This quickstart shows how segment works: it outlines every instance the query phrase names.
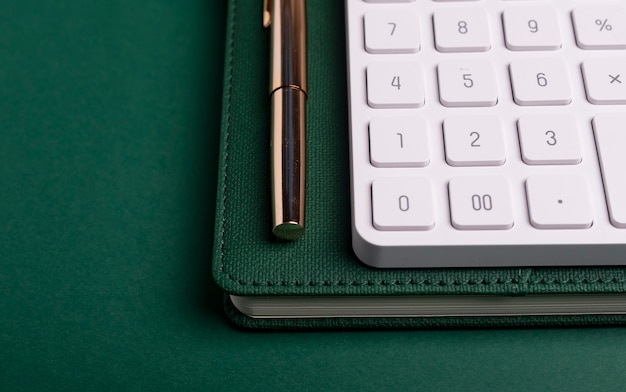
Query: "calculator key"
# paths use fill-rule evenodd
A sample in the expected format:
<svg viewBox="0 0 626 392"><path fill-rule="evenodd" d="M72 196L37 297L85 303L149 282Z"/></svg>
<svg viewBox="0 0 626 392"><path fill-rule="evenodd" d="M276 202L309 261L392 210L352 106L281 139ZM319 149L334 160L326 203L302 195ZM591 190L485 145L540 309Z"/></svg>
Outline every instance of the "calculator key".
<svg viewBox="0 0 626 392"><path fill-rule="evenodd" d="M428 165L430 160L429 155L428 127L425 120L419 117L389 117L387 118L376 118L371 121L369 126L370 148L370 160L373 165L379 167L422 167Z"/></svg>
<svg viewBox="0 0 626 392"><path fill-rule="evenodd" d="M593 58L584 61L582 67L587 97L590 103L595 104L626 104L626 58L617 59L613 58Z"/></svg>
<svg viewBox="0 0 626 392"><path fill-rule="evenodd" d="M383 53L414 53L418 51L420 47L420 40L418 18L415 12L404 10L399 11L382 11L370 12L366 14L364 19L365 31L365 45L368 52L376 54Z"/></svg>
<svg viewBox="0 0 626 392"><path fill-rule="evenodd" d="M510 229L514 225L513 210L509 185L505 177L501 176L476 176L472 177L454 177L449 183L449 194L452 226L461 230L500 230Z"/></svg>
<svg viewBox="0 0 626 392"><path fill-rule="evenodd" d="M612 5L595 4L591 5L580 6L574 9L572 15L577 43L581 49L626 49L626 11L623 6Z"/></svg>
<svg viewBox="0 0 626 392"><path fill-rule="evenodd" d="M374 180L372 186L373 226L379 230L430 230L435 226L433 189L429 180L422 178L413 178L399 177L397 178L379 178Z"/></svg>
<svg viewBox="0 0 626 392"><path fill-rule="evenodd" d="M532 165L568 165L581 163L582 157L582 151L577 121L571 114L529 114L521 117L518 121L518 130L523 162Z"/></svg>
<svg viewBox="0 0 626 392"><path fill-rule="evenodd" d="M370 3L390 3L388 4L395 3L408 3L416 1L414 0L364 0L365 2Z"/></svg>
<svg viewBox="0 0 626 392"><path fill-rule="evenodd" d="M438 74L440 101L444 106L451 107L468 107L493 106L497 104L498 100L496 82L493 67L489 61L485 60L450 60L439 63L438 67Z"/></svg>
<svg viewBox="0 0 626 392"><path fill-rule="evenodd" d="M577 175L536 175L528 178L526 182L526 190L531 224L538 229L583 229L591 227L593 222L593 216L587 183L584 177Z"/></svg>
<svg viewBox="0 0 626 392"><path fill-rule="evenodd" d="M626 166L626 132L624 132L624 124L626 124L626 114L622 113L604 113L596 116L593 120L593 125L600 163L605 192L611 223L618 228L626 228L626 177L624 173Z"/></svg>
<svg viewBox="0 0 626 392"><path fill-rule="evenodd" d="M367 96L369 106L373 108L416 108L424 105L424 78L422 68L418 63L412 62L391 62L389 63L378 63L372 64L367 67Z"/></svg>
<svg viewBox="0 0 626 392"><path fill-rule="evenodd" d="M487 115L481 116L463 116L447 117L444 121L443 126L446 160L451 166L486 166L501 165L506 162L505 147L502 127L499 117Z"/></svg>
<svg viewBox="0 0 626 392"><path fill-rule="evenodd" d="M515 102L519 105L525 106L554 105L567 105L571 102L572 97L567 69L564 61L559 58L549 58L541 59L529 58L527 59L516 59L511 62L510 67L511 78Z"/></svg>
<svg viewBox="0 0 626 392"><path fill-rule="evenodd" d="M506 9L503 13L503 21L507 48L514 50L556 50L561 48L562 44L559 27L559 23L555 9L548 6L531 6L527 7L518 7Z"/></svg>
<svg viewBox="0 0 626 392"><path fill-rule="evenodd" d="M482 8L475 7L469 8L464 7L462 8L454 8L440 9L435 12L433 18L436 49L441 52L476 52L487 51L491 48L489 26L486 11Z"/></svg>

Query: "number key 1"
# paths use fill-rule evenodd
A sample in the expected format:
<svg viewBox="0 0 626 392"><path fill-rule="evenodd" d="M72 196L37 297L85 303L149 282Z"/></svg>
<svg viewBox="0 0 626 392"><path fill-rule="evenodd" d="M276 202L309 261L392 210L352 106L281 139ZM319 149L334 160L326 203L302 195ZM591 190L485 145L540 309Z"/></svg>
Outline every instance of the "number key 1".
<svg viewBox="0 0 626 392"><path fill-rule="evenodd" d="M376 118L371 121L369 125L370 149L370 160L373 165L379 167L422 167L428 165L430 160L429 156L428 127L426 122L422 117L392 117Z"/></svg>

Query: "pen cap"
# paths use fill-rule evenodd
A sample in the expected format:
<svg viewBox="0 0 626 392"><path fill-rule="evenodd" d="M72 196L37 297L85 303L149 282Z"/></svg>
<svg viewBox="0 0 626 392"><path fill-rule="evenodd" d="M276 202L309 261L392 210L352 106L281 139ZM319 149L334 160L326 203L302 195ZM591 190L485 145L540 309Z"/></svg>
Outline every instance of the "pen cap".
<svg viewBox="0 0 626 392"><path fill-rule="evenodd" d="M271 80L270 93L281 87L292 87L307 92L306 71L306 31L305 0L271 0L271 42L272 48L271 53Z"/></svg>
<svg viewBox="0 0 626 392"><path fill-rule="evenodd" d="M305 108L306 94L301 90L289 88L275 90L271 97L272 117L272 136L271 140L272 168L273 231L276 236L283 239L293 240L304 234L305 208Z"/></svg>

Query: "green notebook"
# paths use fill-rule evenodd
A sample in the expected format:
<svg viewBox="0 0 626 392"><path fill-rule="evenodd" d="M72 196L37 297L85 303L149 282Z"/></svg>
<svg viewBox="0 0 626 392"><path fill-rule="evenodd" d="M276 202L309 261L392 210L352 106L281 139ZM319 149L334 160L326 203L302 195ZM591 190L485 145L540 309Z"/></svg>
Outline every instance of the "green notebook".
<svg viewBox="0 0 626 392"><path fill-rule="evenodd" d="M344 7L343 0L321 0L308 3L309 93L307 120L307 230L304 237L294 242L276 241L271 234L268 74L269 32L262 27L262 3L258 0L230 0L228 21L218 188L213 269L214 278L225 293L225 309L231 320L243 327L273 329L296 328L419 328L576 325L626 325L626 314L610 314L626 308L626 268L616 267L570 268L482 268L460 269L380 270L365 266L353 254L351 247ZM241 312L258 313L254 318Z"/></svg>

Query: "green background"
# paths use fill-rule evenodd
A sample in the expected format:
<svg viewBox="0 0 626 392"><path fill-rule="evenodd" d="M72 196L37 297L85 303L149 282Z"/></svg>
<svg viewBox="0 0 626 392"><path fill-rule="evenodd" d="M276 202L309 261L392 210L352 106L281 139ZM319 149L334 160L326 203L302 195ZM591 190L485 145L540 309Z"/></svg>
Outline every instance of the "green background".
<svg viewBox="0 0 626 392"><path fill-rule="evenodd" d="M211 279L211 267L217 152L220 118L226 4L219 0L140 1L21 0L0 3L0 382L2 390L292 390L555 390L624 390L626 379L626 328L598 328L359 332L245 332L231 326L223 314L221 293Z"/></svg>

